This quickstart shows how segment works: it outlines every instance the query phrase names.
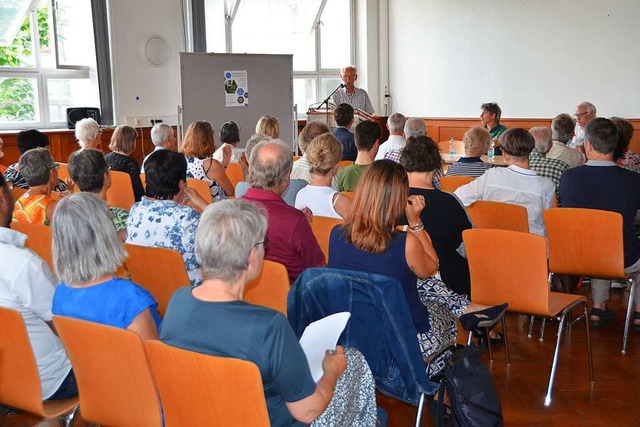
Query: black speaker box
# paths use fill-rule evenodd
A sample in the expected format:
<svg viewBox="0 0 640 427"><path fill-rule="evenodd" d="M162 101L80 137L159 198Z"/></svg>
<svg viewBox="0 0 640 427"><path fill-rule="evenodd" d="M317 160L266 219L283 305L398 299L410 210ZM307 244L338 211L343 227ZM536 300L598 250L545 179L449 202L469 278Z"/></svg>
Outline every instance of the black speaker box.
<svg viewBox="0 0 640 427"><path fill-rule="evenodd" d="M67 108L67 123L69 129L75 129L75 123L80 120L86 118L91 118L95 120L100 125L100 109L91 107L74 107L72 108Z"/></svg>

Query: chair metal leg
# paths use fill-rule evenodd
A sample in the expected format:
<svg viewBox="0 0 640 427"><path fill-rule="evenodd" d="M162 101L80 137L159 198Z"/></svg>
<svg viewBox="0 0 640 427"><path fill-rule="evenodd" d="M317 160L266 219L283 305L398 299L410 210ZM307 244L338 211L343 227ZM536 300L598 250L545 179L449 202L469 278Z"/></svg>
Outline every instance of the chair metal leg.
<svg viewBox="0 0 640 427"><path fill-rule="evenodd" d="M490 332L489 327L486 327L485 330L485 336L487 344L488 351L489 353L489 357L490 361L493 361L492 349L491 344Z"/></svg>
<svg viewBox="0 0 640 427"><path fill-rule="evenodd" d="M532 336L534 326L535 316L531 315L530 318L530 320L528 332L528 338L531 338Z"/></svg>
<svg viewBox="0 0 640 427"><path fill-rule="evenodd" d="M79 405L73 409L73 410L66 414L59 417L60 422L63 427L69 427L72 425L76 415L79 409Z"/></svg>
<svg viewBox="0 0 640 427"><path fill-rule="evenodd" d="M420 427L422 414L423 412L424 405L425 395L426 394L422 393L420 399L416 418L415 427ZM444 398L444 396L440 396L440 398Z"/></svg>
<svg viewBox="0 0 640 427"><path fill-rule="evenodd" d="M505 351L506 365L510 365L510 359L509 346L506 323L504 313L501 317L502 326L504 338L504 347Z"/></svg>
<svg viewBox="0 0 640 427"><path fill-rule="evenodd" d="M634 302L636 287L633 281L630 290L628 303L627 308L626 318L623 336L623 344L621 353L624 355L626 354L628 339L628 333L631 326L632 320L632 313L634 309Z"/></svg>
<svg viewBox="0 0 640 427"><path fill-rule="evenodd" d="M593 369L592 356L590 336L589 322L588 309L586 301L583 304L583 310L585 322L586 339L588 356L589 369L590 375L590 379L591 383L595 382Z"/></svg>
<svg viewBox="0 0 640 427"><path fill-rule="evenodd" d="M556 372L559 355L560 346L565 319L568 308L566 308L563 312L560 320L558 330L557 337L557 341L554 354L550 376L548 386L547 393L544 402L545 407L551 405L551 394Z"/></svg>
<svg viewBox="0 0 640 427"><path fill-rule="evenodd" d="M472 331L468 331L467 346L471 345L472 341L473 333Z"/></svg>
<svg viewBox="0 0 640 427"><path fill-rule="evenodd" d="M539 340L540 342L544 341L544 335L546 323L546 318L543 317L542 319L540 332L540 336Z"/></svg>

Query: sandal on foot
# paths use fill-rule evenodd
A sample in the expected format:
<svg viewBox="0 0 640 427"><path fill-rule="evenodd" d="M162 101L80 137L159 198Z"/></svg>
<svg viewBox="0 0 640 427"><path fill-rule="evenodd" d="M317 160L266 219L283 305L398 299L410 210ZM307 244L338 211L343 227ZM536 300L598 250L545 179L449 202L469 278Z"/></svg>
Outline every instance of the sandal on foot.
<svg viewBox="0 0 640 427"><path fill-rule="evenodd" d="M612 309L608 308L604 310L596 308L592 308L590 315L589 313L590 318L589 322L591 327L596 327L596 328L601 326L608 321L614 319L614 313ZM591 319L591 316L596 316L599 318L596 320Z"/></svg>
<svg viewBox="0 0 640 427"><path fill-rule="evenodd" d="M632 326L634 330L640 332L640 324L637 324L633 322L633 321L638 320L640 320L640 312L636 311L633 314Z"/></svg>

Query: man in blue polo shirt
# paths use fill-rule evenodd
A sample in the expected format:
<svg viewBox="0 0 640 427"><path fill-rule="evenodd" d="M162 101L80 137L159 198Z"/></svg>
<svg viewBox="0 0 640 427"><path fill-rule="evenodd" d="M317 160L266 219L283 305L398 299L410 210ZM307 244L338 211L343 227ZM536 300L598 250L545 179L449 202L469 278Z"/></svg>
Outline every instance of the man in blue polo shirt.
<svg viewBox="0 0 640 427"><path fill-rule="evenodd" d="M588 123L585 130L585 151L588 161L582 166L566 170L561 177L560 188L560 199L563 207L571 207L597 209L618 212L623 216L624 263L625 272L632 277L634 287L640 282L640 241L634 234L633 221L637 211L640 207L640 174L618 167L613 160L613 153L617 143L617 129L614 123L604 118L595 118ZM605 305L609 295L610 280L592 279L591 288L593 307L590 316L590 325L596 327L613 318L613 311ZM634 329L640 332L640 292L635 293Z"/></svg>

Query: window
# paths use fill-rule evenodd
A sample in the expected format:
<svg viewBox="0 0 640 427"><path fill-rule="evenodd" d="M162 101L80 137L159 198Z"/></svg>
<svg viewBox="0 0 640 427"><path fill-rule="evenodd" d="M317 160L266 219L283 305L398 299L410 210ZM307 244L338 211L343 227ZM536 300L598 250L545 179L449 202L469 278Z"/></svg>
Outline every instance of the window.
<svg viewBox="0 0 640 427"><path fill-rule="evenodd" d="M293 54L294 84L294 102L297 106L299 115L304 117L309 106L316 105L326 98L341 82L339 76L341 67L353 63L354 54L352 46L353 7L352 0L205 0L207 31L207 50L215 52L246 53Z"/></svg>
<svg viewBox="0 0 640 427"><path fill-rule="evenodd" d="M0 128L49 127L64 127L66 123L66 108L71 107L100 107L91 7L90 0L55 0L55 10L49 0L37 0L11 40L5 40L5 44L0 45ZM10 4L15 5L21 0L11 0Z"/></svg>

